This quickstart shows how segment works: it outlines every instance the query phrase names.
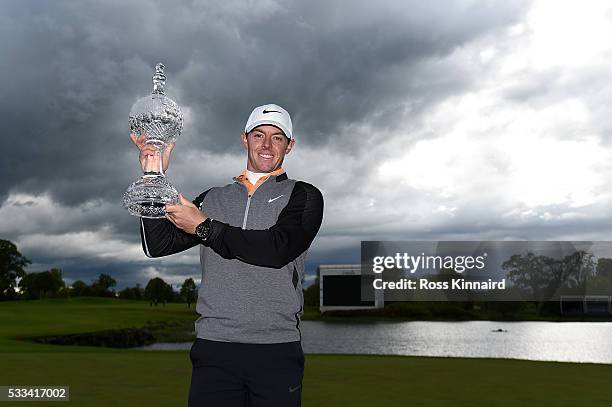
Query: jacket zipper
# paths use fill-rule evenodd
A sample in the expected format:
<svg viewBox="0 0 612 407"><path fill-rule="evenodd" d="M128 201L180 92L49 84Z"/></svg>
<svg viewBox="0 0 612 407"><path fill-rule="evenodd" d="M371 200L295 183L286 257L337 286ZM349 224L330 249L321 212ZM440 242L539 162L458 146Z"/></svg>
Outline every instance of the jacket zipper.
<svg viewBox="0 0 612 407"><path fill-rule="evenodd" d="M247 228L246 227L248 215L251 199L257 189L267 182L272 177L268 177L265 181L255 188L251 194L248 194L248 190L247 193L248 197L247 199L247 203L245 209L242 228L243 230Z"/></svg>
<svg viewBox="0 0 612 407"><path fill-rule="evenodd" d="M244 230L246 227L248 212L252 195L248 195L247 201L244 214L242 229Z"/></svg>

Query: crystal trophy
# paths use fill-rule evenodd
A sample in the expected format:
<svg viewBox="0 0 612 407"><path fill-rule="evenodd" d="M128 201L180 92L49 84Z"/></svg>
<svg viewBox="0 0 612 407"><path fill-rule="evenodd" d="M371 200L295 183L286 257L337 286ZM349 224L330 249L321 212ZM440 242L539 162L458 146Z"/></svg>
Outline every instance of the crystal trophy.
<svg viewBox="0 0 612 407"><path fill-rule="evenodd" d="M159 171L150 171L144 172L143 176L129 186L123 197L123 205L131 215L147 218L163 218L165 214L165 204L179 204L178 192L168 180L163 171L163 152L169 143L173 143L180 134L183 126L183 118L182 113L178 105L164 94L164 87L166 79L163 63L157 63L153 77L153 90L151 95L141 98L132 106L129 116L129 123L131 134L140 135L145 134L145 144L152 144L159 152Z"/></svg>

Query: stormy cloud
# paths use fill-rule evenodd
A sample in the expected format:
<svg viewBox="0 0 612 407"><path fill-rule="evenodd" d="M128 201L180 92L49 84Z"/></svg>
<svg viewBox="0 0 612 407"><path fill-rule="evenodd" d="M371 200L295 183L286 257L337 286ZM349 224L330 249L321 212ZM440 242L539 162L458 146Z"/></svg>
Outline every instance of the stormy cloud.
<svg viewBox="0 0 612 407"><path fill-rule="evenodd" d="M245 167L245 153L238 139L252 107L266 103L279 103L292 114L297 145L284 164L289 176L311 182L322 190L327 201L323 226L309 253L310 274L319 262L357 262L360 239L604 239L609 231L607 182L610 178L609 151L610 62L612 48L604 41L612 26L609 8L594 2L579 7L532 2L457 1L309 2L287 1L226 2L216 1L167 2L138 0L126 2L60 1L6 1L0 16L0 75L3 83L0 110L3 114L0 192L0 232L34 262L30 269L61 267L67 280L93 278L103 270L111 270L120 286L146 280L146 276L159 275L176 283L188 276L199 278L197 249L165 259L147 260L141 250L137 219L128 215L119 202L126 187L140 175L136 149L128 138L127 116L133 102L150 92L153 66L161 60L167 66L167 94L178 102L185 114L185 126L174 150L168 176L188 198L214 185L224 185Z"/></svg>

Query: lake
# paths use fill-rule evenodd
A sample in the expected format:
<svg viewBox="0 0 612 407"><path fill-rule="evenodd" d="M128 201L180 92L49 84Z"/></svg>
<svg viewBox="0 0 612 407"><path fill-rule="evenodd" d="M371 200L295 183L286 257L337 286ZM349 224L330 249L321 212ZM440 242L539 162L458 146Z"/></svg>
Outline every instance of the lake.
<svg viewBox="0 0 612 407"><path fill-rule="evenodd" d="M505 322L483 321L448 322L417 321L403 322L343 322L301 321L303 349L305 353L338 353L433 356L456 357L484 357L552 361L606 363L612 365L612 322ZM192 342L185 343L159 343L143 347L144 350L189 350Z"/></svg>

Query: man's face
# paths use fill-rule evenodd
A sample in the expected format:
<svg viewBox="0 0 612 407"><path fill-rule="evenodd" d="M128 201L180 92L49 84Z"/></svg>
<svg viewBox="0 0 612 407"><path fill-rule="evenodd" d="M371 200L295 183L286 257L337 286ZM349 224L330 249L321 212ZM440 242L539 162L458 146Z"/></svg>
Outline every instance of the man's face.
<svg viewBox="0 0 612 407"><path fill-rule="evenodd" d="M241 136L243 144L247 150L248 156L247 169L254 172L268 173L281 167L285 155L291 151L294 143L293 139L290 141L279 128L271 125L261 125L256 127L247 134L243 132Z"/></svg>

